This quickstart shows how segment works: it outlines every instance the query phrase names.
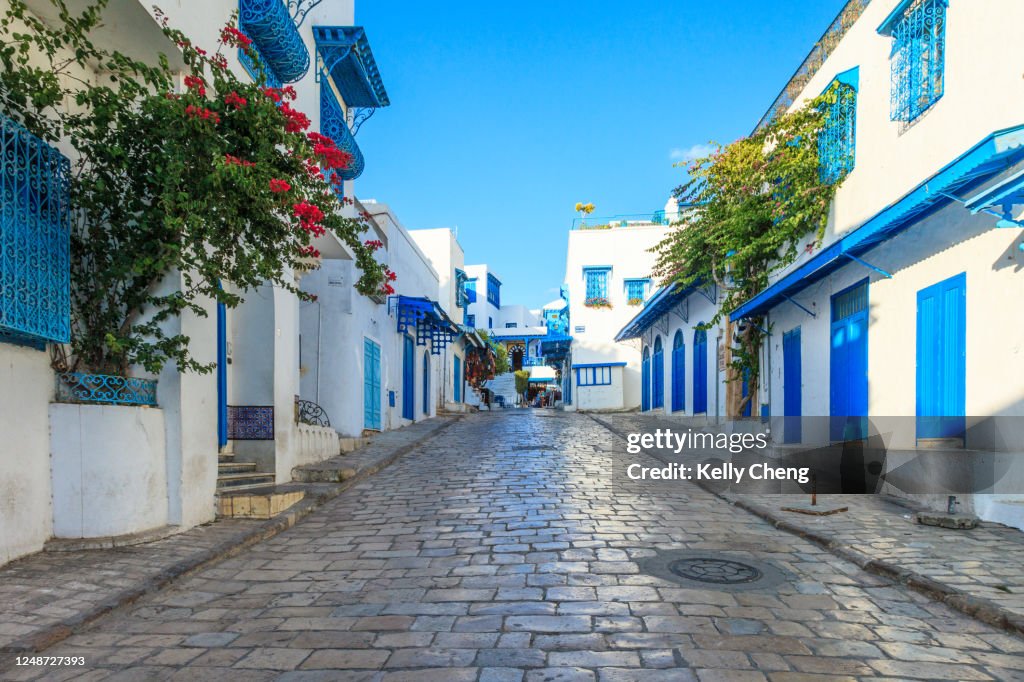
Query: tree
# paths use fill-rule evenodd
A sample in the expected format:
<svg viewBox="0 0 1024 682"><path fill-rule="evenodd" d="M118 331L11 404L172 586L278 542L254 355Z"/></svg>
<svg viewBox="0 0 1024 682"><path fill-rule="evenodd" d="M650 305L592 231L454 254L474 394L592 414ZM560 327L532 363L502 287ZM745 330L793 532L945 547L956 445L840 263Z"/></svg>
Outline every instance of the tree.
<svg viewBox="0 0 1024 682"><path fill-rule="evenodd" d="M685 287L715 284L722 295L717 315L705 325L709 327L767 286L770 274L794 261L799 244L811 234L808 250L813 250L823 235L836 185L822 181L817 144L825 118L825 111L840 95L840 89L834 87L795 112L780 115L750 136L723 147L719 145L714 153L687 164L688 180L673 192L680 205L695 207L654 251L657 255L655 274L664 284L677 283ZM735 326L726 316L729 394L727 409L729 416L738 416L758 392L760 350L764 335L760 317ZM736 387L745 376L749 384L748 396L744 399Z"/></svg>
<svg viewBox="0 0 1024 682"><path fill-rule="evenodd" d="M170 361L181 371L211 371L189 355L189 337L165 332L166 322L186 311L206 317L204 300L215 299L230 307L240 305L243 293L268 281L306 299L295 283L293 273L315 266L319 255L312 241L330 231L350 247L362 272L356 288L363 294L389 293L395 276L374 259L375 244L361 242L366 217L344 219L334 186L351 158L331 140L308 130L310 120L293 106L295 90L268 88L262 71L255 83L239 80L229 68L225 53L239 48L260 64L250 40L230 24L223 29L216 54L208 54L162 20L164 33L179 47L187 72L181 92L165 56L154 66L93 45L88 35L99 25L108 0L97 0L75 15L62 0L52 0L60 20L50 27L29 12L24 0L12 0L0 23L0 97L11 105L9 114L47 142L68 141L74 150L72 188L72 369L125 375L136 364L155 374ZM163 290L171 276L180 274L181 286ZM94 80L77 76L94 71Z"/></svg>
<svg viewBox="0 0 1024 682"><path fill-rule="evenodd" d="M530 374L529 370L519 370L514 373L515 386L517 394L522 398L524 404L527 400L529 385Z"/></svg>

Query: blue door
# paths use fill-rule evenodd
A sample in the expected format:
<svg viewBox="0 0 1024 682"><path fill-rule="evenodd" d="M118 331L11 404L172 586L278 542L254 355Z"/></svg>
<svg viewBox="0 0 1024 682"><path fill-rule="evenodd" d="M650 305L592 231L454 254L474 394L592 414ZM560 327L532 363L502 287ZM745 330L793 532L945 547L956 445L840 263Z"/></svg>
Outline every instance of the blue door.
<svg viewBox="0 0 1024 682"><path fill-rule="evenodd" d="M218 448L224 448L228 443L227 376L227 351L226 307L224 303L217 303L217 380L218 400L217 404L218 424Z"/></svg>
<svg viewBox="0 0 1024 682"><path fill-rule="evenodd" d="M429 353L424 353L422 385L422 410L424 416L429 416L430 412L429 373L430 368Z"/></svg>
<svg viewBox="0 0 1024 682"><path fill-rule="evenodd" d="M458 356L454 356L454 376L453 380L454 386L454 402L461 402L462 398L462 361Z"/></svg>
<svg viewBox="0 0 1024 682"><path fill-rule="evenodd" d="M404 419L414 420L415 390L414 386L415 366L414 343L412 337L405 335L403 338L403 374L402 415Z"/></svg>
<svg viewBox="0 0 1024 682"><path fill-rule="evenodd" d="M641 410L647 412L650 408L650 388L651 378L650 353L649 349L645 347L643 351L642 362L642 385Z"/></svg>
<svg viewBox="0 0 1024 682"><path fill-rule="evenodd" d="M664 355L662 342L660 336L655 340L652 371L653 383L652 408L664 408L664 403L665 384L664 377Z"/></svg>
<svg viewBox="0 0 1024 682"><path fill-rule="evenodd" d="M801 350L801 331L799 327L783 334L783 363L784 415L784 443L798 443L802 441L802 373Z"/></svg>
<svg viewBox="0 0 1024 682"><path fill-rule="evenodd" d="M672 411L681 411L685 409L685 346L682 331L677 331L673 340L671 385L672 383L672 400L671 405Z"/></svg>
<svg viewBox="0 0 1024 682"><path fill-rule="evenodd" d="M917 364L916 393L917 437L921 439L938 438L963 438L965 430L966 338L966 274L961 274L919 291L917 298Z"/></svg>
<svg viewBox="0 0 1024 682"><path fill-rule="evenodd" d="M860 440L867 436L868 390L868 288L866 280L833 296L831 303L830 396L830 438L834 441Z"/></svg>
<svg viewBox="0 0 1024 682"><path fill-rule="evenodd" d="M754 400L750 395L749 376L749 369L745 369L743 374L742 383L742 397L745 401L741 417L750 417L752 414L752 408ZM751 400L746 400L749 396Z"/></svg>
<svg viewBox="0 0 1024 682"><path fill-rule="evenodd" d="M705 329L699 329L694 331L693 364L693 402L693 414L707 413L707 398L708 390L707 381L708 377L707 358L707 334Z"/></svg>
<svg viewBox="0 0 1024 682"><path fill-rule="evenodd" d="M364 429L381 430L381 366L380 345L369 339L364 339Z"/></svg>

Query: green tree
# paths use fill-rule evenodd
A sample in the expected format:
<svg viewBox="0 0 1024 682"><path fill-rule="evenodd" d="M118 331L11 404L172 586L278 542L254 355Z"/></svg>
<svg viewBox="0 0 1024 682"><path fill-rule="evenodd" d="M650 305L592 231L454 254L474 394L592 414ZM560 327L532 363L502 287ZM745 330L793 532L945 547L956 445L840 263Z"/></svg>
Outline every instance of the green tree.
<svg viewBox="0 0 1024 682"><path fill-rule="evenodd" d="M530 374L529 370L519 370L514 373L515 387L516 391L521 397L523 402L526 402L528 393Z"/></svg>
<svg viewBox="0 0 1024 682"><path fill-rule="evenodd" d="M767 286L770 274L794 261L799 243L812 234L808 249L813 249L822 237L836 186L822 181L818 153L818 141L828 107L835 103L840 91L835 86L797 111L778 116L756 132L687 165L688 180L673 192L684 211L690 209L682 221L654 250L657 255L655 274L664 284L697 285L716 284L721 296L719 313L705 324L709 327ZM760 348L763 340L762 318L737 327L738 342L729 345L729 380L736 399L727 401L730 416L741 414L745 405L758 393ZM751 390L744 400L735 386L745 374ZM731 342L733 324L726 318Z"/></svg>

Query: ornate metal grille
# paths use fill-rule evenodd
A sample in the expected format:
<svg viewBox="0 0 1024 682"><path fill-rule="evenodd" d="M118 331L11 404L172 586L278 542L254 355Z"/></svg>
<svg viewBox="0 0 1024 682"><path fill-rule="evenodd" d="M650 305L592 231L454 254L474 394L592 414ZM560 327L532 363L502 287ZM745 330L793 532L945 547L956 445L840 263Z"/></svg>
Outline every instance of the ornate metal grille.
<svg viewBox="0 0 1024 682"><path fill-rule="evenodd" d="M261 66L263 71L266 86L272 88L281 88L283 84L281 80L260 54L259 49L254 45L255 50L259 64L245 51L240 49L238 53L239 62L254 81L258 81L258 74Z"/></svg>
<svg viewBox="0 0 1024 682"><path fill-rule="evenodd" d="M588 300L595 299L608 299L608 286L609 270L605 268L589 268L584 270L586 287L586 297Z"/></svg>
<svg viewBox="0 0 1024 682"><path fill-rule="evenodd" d="M835 82L832 86L834 90L834 100L827 105L824 126L818 139L818 147L821 181L828 183L837 182L853 169L855 162L856 114L857 92L851 85Z"/></svg>
<svg viewBox="0 0 1024 682"><path fill-rule="evenodd" d="M912 122L937 101L944 93L945 32L947 0L914 0L905 10L902 16L892 28L893 44L891 58L891 120L907 123Z"/></svg>
<svg viewBox="0 0 1024 682"><path fill-rule="evenodd" d="M61 153L12 120L0 114L0 333L25 341L51 341L65 343L70 340L70 162Z"/></svg>
<svg viewBox="0 0 1024 682"><path fill-rule="evenodd" d="M640 304L644 301L646 294L647 280L638 279L627 280L625 284L627 301L631 304Z"/></svg>
<svg viewBox="0 0 1024 682"><path fill-rule="evenodd" d="M239 0L239 28L255 42L262 57L280 79L285 82L294 82L300 80L308 70L310 62L309 52L294 22L287 6L282 0Z"/></svg>
<svg viewBox="0 0 1024 682"><path fill-rule="evenodd" d="M332 89L328 79L322 79L320 84L321 118L320 128L322 134L332 139L338 148L352 156L349 166L336 172L345 180L352 180L360 176L364 169L365 161L360 149L354 138L346 120L345 114ZM340 198L341 189L336 188Z"/></svg>
<svg viewBox="0 0 1024 682"><path fill-rule="evenodd" d="M158 403L156 397L157 383L153 380L116 376L79 373L62 373L57 376L57 401L69 403L91 403L125 405L141 405L154 406Z"/></svg>
<svg viewBox="0 0 1024 682"><path fill-rule="evenodd" d="M323 408L314 402L300 399L296 401L297 414L297 418L300 423L316 426L326 427L330 427L330 420Z"/></svg>

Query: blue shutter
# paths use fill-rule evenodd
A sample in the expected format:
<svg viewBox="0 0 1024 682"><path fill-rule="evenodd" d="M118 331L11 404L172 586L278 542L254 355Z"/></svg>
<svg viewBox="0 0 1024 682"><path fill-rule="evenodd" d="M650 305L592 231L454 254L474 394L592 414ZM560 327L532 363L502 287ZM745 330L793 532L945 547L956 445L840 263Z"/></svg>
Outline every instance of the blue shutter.
<svg viewBox="0 0 1024 682"><path fill-rule="evenodd" d="M868 287L865 281L832 296L831 348L830 353L830 438L834 441L858 440L867 436L868 388L868 347L867 343L868 323Z"/></svg>
<svg viewBox="0 0 1024 682"><path fill-rule="evenodd" d="M800 443L802 439L802 371L801 348L801 331L799 327L783 334L783 379L784 401L784 443Z"/></svg>
<svg viewBox="0 0 1024 682"><path fill-rule="evenodd" d="M707 413L708 384L707 359L707 335L706 330L700 329L694 331L693 365L693 414Z"/></svg>
<svg viewBox="0 0 1024 682"><path fill-rule="evenodd" d="M369 339L364 339L364 428L380 431L382 422L381 417L381 383L380 346Z"/></svg>
<svg viewBox="0 0 1024 682"><path fill-rule="evenodd" d="M919 291L917 299L917 370L916 391L917 437L922 439L937 438L963 438L965 433L966 339L966 274L961 274Z"/></svg>
<svg viewBox="0 0 1024 682"><path fill-rule="evenodd" d="M672 412L685 410L685 346L682 333L681 331L677 331L674 338L672 356Z"/></svg>
<svg viewBox="0 0 1024 682"><path fill-rule="evenodd" d="M430 412L430 394L429 390L430 382L429 378L430 376L430 358L429 353L424 353L423 368L422 393L422 408L424 416L429 416Z"/></svg>
<svg viewBox="0 0 1024 682"><path fill-rule="evenodd" d="M652 408L656 409L664 407L664 395L665 391L664 370L664 353L660 336L655 342L653 358L652 377L653 381L652 400Z"/></svg>
<svg viewBox="0 0 1024 682"><path fill-rule="evenodd" d="M454 375L453 379L454 389L454 402L458 403L462 401L461 388L462 390L462 375L461 360L458 356L454 356Z"/></svg>
<svg viewBox="0 0 1024 682"><path fill-rule="evenodd" d="M415 416L414 413L414 394L415 390L414 385L414 367L415 363L414 344L412 337L405 335L403 338L403 384L402 407L402 416L406 419L413 420Z"/></svg>

